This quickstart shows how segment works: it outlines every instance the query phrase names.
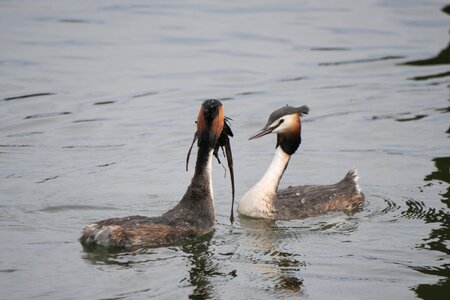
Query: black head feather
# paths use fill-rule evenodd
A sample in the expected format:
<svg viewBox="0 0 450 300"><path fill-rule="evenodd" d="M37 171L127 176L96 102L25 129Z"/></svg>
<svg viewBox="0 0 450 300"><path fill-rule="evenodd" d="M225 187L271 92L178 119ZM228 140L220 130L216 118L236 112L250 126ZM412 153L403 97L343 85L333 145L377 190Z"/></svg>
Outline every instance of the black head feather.
<svg viewBox="0 0 450 300"><path fill-rule="evenodd" d="M294 107L287 105L283 107L272 112L267 122L266 126L268 126L281 117L292 114L297 113L301 116L309 113L309 107L305 105L300 107Z"/></svg>

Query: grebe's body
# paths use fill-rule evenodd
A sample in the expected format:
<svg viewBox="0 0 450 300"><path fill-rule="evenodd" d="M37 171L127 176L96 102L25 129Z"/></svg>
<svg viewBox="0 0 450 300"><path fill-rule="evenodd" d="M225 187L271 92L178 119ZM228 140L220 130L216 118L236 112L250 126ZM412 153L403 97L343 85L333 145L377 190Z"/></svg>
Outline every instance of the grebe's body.
<svg viewBox="0 0 450 300"><path fill-rule="evenodd" d="M239 202L238 209L239 213L248 217L281 220L303 219L308 217L331 211L353 212L362 206L364 202L364 196L357 185L357 169L350 170L341 182L331 185L313 185L291 186L285 189L278 190L279 183L287 167L291 156L298 148L301 142L301 115L309 113L309 107L303 106L298 108L286 106L272 113L265 127L250 139L258 138L273 132L277 134L277 143L275 155L267 171L257 184L252 187L242 198Z"/></svg>
<svg viewBox="0 0 450 300"><path fill-rule="evenodd" d="M198 138L198 150L194 176L185 194L178 204L172 209L158 217L132 216L121 218L113 218L104 220L88 225L83 229L80 241L85 246L99 245L109 247L129 248L134 247L151 247L167 245L186 238L210 232L215 222L214 201L211 177L212 161L213 154L217 154L217 148L224 146L229 148L228 135L232 135L231 130L225 122L224 112L222 104L216 100L208 100L203 103L198 116L196 138ZM221 144L225 139L228 144Z"/></svg>

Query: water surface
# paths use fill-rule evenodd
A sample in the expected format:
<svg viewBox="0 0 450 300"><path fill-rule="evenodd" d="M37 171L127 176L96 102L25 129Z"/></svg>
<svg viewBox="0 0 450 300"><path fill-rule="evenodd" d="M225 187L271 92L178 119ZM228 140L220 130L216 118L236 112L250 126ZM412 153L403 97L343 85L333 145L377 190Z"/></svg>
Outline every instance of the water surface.
<svg viewBox="0 0 450 300"><path fill-rule="evenodd" d="M127 3L120 1L0 1L0 238L0 299L176 299L190 298L255 299L278 298L333 299L446 299L450 291L450 233L449 52L449 9L443 1L248 1L244 3L223 1L134 1ZM217 223L214 233L181 245L127 252L85 252L77 240L84 224L109 217L139 214L156 216L178 203L193 173L184 171L184 160L195 129L194 119L202 101L208 98L222 99L227 115L233 119L237 199L258 180L270 162L275 143L274 135L250 142L247 138L263 126L270 112L286 104L311 106L311 114L304 119L302 147L292 158L281 185L333 183L341 179L351 167L358 167L361 186L370 204L361 212L351 215L333 213L300 221L274 223L238 218L232 227L229 222L230 188L221 166L213 165Z"/></svg>

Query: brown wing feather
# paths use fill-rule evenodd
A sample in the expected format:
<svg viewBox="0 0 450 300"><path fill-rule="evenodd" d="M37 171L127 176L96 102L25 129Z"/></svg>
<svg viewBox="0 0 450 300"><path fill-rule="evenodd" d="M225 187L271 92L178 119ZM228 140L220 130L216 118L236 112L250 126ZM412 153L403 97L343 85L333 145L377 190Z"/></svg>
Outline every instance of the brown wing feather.
<svg viewBox="0 0 450 300"><path fill-rule="evenodd" d="M119 219L117 218L104 220L100 222L86 226L83 230L80 241L87 246L98 245L109 247L129 248L142 246L149 247L168 245L176 241L194 236L200 234L208 232L211 229L189 226L173 226L168 224L158 223L153 223L154 219L136 216Z"/></svg>
<svg viewBox="0 0 450 300"><path fill-rule="evenodd" d="M352 170L340 182L330 185L309 185L290 187L278 191L277 198L274 203L277 219L301 219L331 211L343 211L349 213L353 212L361 208L365 202L364 194L360 192L356 182L356 172Z"/></svg>

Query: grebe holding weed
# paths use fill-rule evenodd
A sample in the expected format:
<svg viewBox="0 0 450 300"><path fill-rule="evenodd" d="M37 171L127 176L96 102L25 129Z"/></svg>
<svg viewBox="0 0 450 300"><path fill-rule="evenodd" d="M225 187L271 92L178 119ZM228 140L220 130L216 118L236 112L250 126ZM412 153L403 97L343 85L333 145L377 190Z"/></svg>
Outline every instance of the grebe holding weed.
<svg viewBox="0 0 450 300"><path fill-rule="evenodd" d="M80 241L84 246L93 246L98 245L108 247L128 248L137 247L153 247L167 245L186 238L207 233L211 231L215 223L214 201L211 174L213 155L217 157L219 148L225 148L232 186L232 197L234 202L234 180L233 167L229 137L233 135L225 117L222 103L217 100L207 100L202 103L197 119L197 128L192 145L198 140L198 150L195 171L191 183L183 197L175 207L158 217L132 216L120 218L111 218L87 225L83 229ZM190 154L191 148L188 153L188 159ZM231 214L231 222L233 217Z"/></svg>

